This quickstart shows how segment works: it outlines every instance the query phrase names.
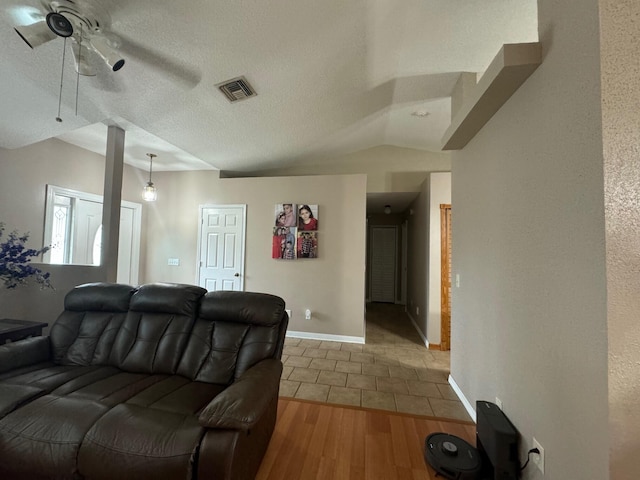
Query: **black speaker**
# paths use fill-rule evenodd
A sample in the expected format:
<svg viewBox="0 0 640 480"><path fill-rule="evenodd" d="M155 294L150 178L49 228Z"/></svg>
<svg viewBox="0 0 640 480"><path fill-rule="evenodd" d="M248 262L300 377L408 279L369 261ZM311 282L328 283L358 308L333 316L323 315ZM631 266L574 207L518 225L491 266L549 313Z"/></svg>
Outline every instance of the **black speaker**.
<svg viewBox="0 0 640 480"><path fill-rule="evenodd" d="M482 467L482 462L479 452L474 447L464 440L456 436L450 434L437 432L429 435L425 440L425 449L424 454L425 462L436 470L437 473L448 479L455 480L473 480L477 479Z"/></svg>

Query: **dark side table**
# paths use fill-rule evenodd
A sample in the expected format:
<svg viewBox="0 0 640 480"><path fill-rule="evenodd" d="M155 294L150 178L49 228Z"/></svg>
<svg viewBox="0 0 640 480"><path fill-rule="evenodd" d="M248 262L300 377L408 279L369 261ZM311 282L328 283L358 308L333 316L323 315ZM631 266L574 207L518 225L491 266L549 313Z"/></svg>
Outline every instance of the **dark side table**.
<svg viewBox="0 0 640 480"><path fill-rule="evenodd" d="M42 329L49 325L47 323L10 319L0 319L0 346L9 340L13 342L32 336L38 336L42 335Z"/></svg>

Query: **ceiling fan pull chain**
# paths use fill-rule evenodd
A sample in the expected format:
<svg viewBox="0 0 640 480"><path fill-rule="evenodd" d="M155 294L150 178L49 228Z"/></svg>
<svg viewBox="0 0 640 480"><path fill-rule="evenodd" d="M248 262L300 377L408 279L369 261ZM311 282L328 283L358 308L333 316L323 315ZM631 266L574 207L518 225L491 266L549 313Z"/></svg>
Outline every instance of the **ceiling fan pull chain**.
<svg viewBox="0 0 640 480"><path fill-rule="evenodd" d="M78 49L77 75L76 84L75 110L75 115L78 116L78 104L79 86L80 70L82 63L82 48L83 30L83 26L81 22L80 27L80 39L78 43L79 44Z"/></svg>
<svg viewBox="0 0 640 480"><path fill-rule="evenodd" d="M63 45L62 66L61 71L60 90L59 95L58 116L56 117L56 121L60 123L62 120L60 116L61 112L61 100L63 84L64 68L66 49L66 38L65 36Z"/></svg>

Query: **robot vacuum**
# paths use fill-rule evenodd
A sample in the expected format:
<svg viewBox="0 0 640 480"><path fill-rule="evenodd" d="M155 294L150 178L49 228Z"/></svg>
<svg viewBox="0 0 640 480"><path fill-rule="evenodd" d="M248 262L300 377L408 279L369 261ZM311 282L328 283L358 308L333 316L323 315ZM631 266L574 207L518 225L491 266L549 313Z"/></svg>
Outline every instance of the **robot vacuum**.
<svg viewBox="0 0 640 480"><path fill-rule="evenodd" d="M426 437L424 454L425 462L429 465L439 474L448 479L455 480L476 480L480 474L482 463L479 451L463 439L456 436L445 433L434 433Z"/></svg>

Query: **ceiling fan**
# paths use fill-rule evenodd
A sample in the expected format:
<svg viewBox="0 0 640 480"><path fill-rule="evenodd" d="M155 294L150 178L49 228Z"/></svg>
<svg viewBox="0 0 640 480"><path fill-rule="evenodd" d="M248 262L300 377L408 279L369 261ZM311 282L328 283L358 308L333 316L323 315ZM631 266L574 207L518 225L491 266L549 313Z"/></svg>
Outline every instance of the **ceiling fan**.
<svg viewBox="0 0 640 480"><path fill-rule="evenodd" d="M29 7L18 7L14 9L13 16L16 22L15 31L30 48L34 49L58 37L68 38L72 39L72 50L77 73L86 76L96 76L94 57L98 57L114 72L119 70L124 66L125 62L118 50L120 43L119 39L110 31L111 20L109 15L98 3L85 0L40 0L40 9Z"/></svg>

